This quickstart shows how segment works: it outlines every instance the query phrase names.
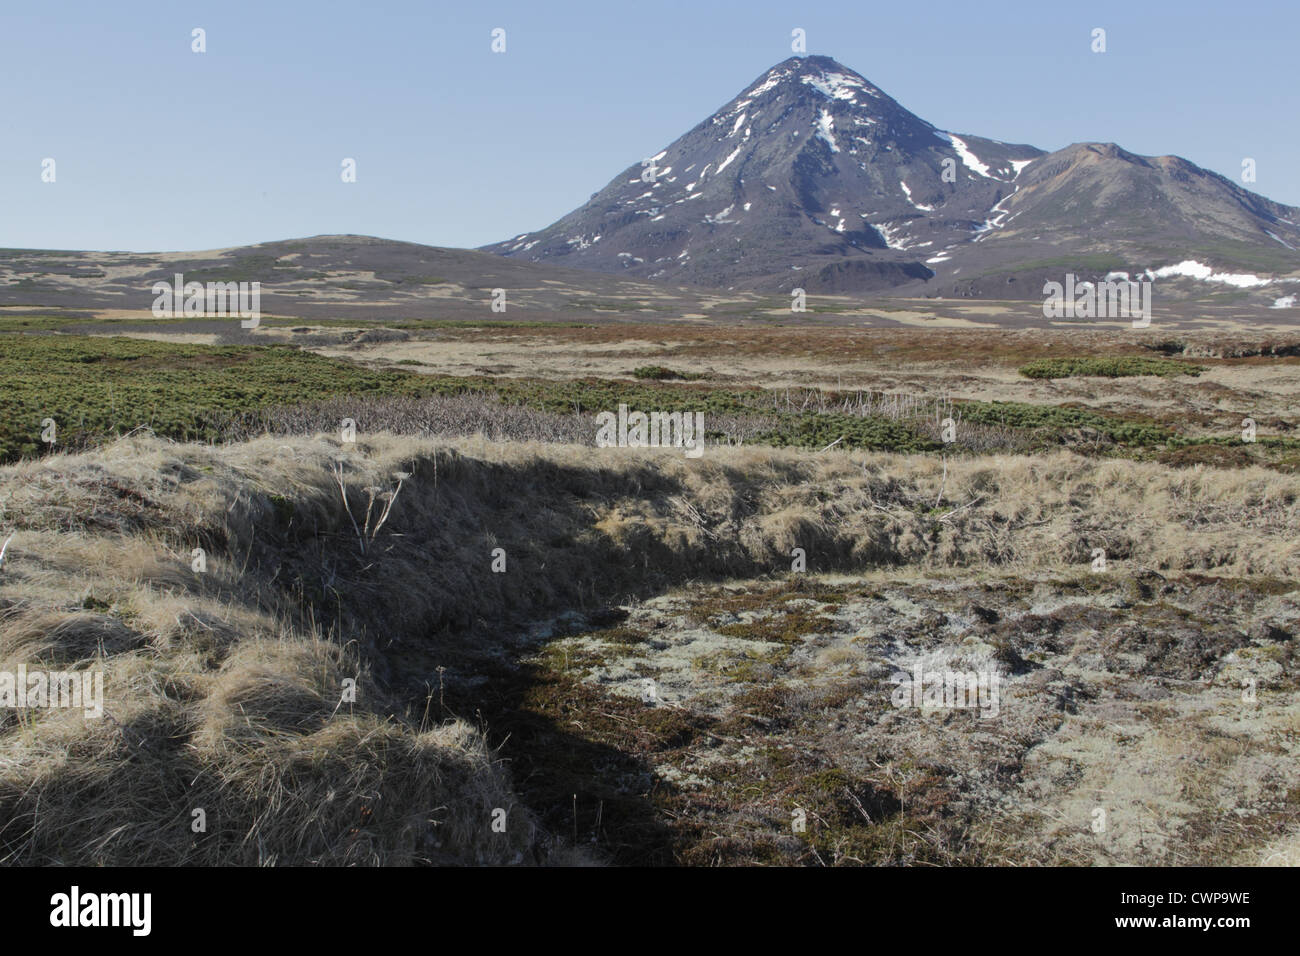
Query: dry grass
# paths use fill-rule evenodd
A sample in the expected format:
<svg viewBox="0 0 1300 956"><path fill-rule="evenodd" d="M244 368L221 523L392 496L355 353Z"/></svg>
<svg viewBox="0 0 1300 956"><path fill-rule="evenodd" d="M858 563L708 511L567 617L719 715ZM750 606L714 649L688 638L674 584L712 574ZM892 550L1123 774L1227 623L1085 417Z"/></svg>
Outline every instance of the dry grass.
<svg viewBox="0 0 1300 956"><path fill-rule="evenodd" d="M380 342L323 350L328 354L384 368L403 367L423 373L565 380L588 377L630 378L646 364L663 365L717 387L757 386L783 389L864 390L960 400L1027 402L1048 405L1070 404L1125 416L1148 416L1198 435L1227 437L1239 434L1243 416L1254 416L1263 434L1289 436L1300 405L1300 337L1264 331L1176 331L1080 328L1060 329L994 329L871 328L809 324L734 327L659 325L636 323L557 329L500 328L420 332L401 342ZM1209 370L1198 378L1026 379L1016 369L1026 363L1082 355L1101 360L1147 360L1161 356L1194 360Z"/></svg>
<svg viewBox="0 0 1300 956"><path fill-rule="evenodd" d="M438 697L445 661L464 699L485 661L511 662L526 623L575 609L590 611L693 581L783 573L796 546L807 550L809 571L900 569L1086 570L1094 547L1105 548L1115 572L1145 568L1284 578L1300 573L1296 479L1259 469L1170 471L1153 464L1089 460L1066 453L962 459L714 448L694 462L677 452L364 435L352 446L325 437L263 438L224 447L178 445L139 435L84 455L57 456L0 469L0 538L15 532L0 572L0 667L103 668L106 717L94 721L75 711L6 711L0 735L0 852L9 863L119 864L494 863L580 860L515 800L509 774L478 728L453 716ZM333 473L339 458L352 505L409 474L386 522L362 554ZM492 831L493 809L507 809L507 833ZM206 549L207 571L190 570L194 548ZM508 555L505 574L491 570L495 547ZM344 702L344 681L357 681L356 703ZM197 809L206 812L207 832L190 829Z"/></svg>

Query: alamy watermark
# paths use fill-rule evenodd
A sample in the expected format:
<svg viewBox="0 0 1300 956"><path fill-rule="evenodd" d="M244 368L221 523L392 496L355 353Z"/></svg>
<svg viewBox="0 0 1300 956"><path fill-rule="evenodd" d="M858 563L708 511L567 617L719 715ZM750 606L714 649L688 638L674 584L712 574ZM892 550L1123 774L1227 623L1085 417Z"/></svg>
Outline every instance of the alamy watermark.
<svg viewBox="0 0 1300 956"><path fill-rule="evenodd" d="M57 893L50 897L51 912L49 919L51 926L58 928L99 927L129 927L135 937L148 936L151 931L151 914L152 894L147 892L100 893L82 892L79 886L72 885L68 893Z"/></svg>
<svg viewBox="0 0 1300 956"><path fill-rule="evenodd" d="M596 416L597 426L596 446L600 448L615 447L683 447L687 458L699 458L703 455L704 427L704 412L629 412L627 404L620 404L617 412L601 412Z"/></svg>
<svg viewBox="0 0 1300 956"><path fill-rule="evenodd" d="M919 664L914 667L912 675L901 671L891 675L890 682L896 685L891 694L891 701L896 708L972 709L980 711L980 717L986 719L997 717L1000 709L999 698L1000 675L994 671L965 672L946 670L925 671Z"/></svg>
<svg viewBox="0 0 1300 956"><path fill-rule="evenodd" d="M16 672L0 670L0 708L81 708L88 720L103 717L103 671L96 669L46 672L38 669L28 669L25 664L19 664Z"/></svg>
<svg viewBox="0 0 1300 956"><path fill-rule="evenodd" d="M1066 275L1064 283L1049 281L1043 286L1043 314L1045 318L1125 318L1132 319L1133 328L1145 328L1151 324L1151 299L1153 282L1150 278L1131 282L1127 273L1110 273L1100 282L1078 281L1073 273Z"/></svg>
<svg viewBox="0 0 1300 956"><path fill-rule="evenodd" d="M155 318L200 317L241 317L241 328L250 329L257 328L260 323L260 282L185 282L182 273L175 273L173 284L158 280L150 289L156 297L151 309Z"/></svg>

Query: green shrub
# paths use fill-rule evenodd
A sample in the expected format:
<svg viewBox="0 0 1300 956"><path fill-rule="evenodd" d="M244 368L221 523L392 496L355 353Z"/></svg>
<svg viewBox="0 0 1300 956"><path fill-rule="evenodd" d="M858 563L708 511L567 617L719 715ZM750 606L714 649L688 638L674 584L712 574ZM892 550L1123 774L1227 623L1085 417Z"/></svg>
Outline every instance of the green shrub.
<svg viewBox="0 0 1300 956"><path fill-rule="evenodd" d="M633 370L632 375L638 379L661 380L697 380L703 377L702 375L674 370L663 366L642 366Z"/></svg>
<svg viewBox="0 0 1300 956"><path fill-rule="evenodd" d="M1197 376L1206 369L1202 366L1165 359L1129 356L1092 358L1082 357L1041 359L1030 362L1019 369L1020 374L1032 379L1053 379L1079 376L1124 377L1152 375L1166 377L1181 375Z"/></svg>
<svg viewBox="0 0 1300 956"><path fill-rule="evenodd" d="M1131 445L1146 445L1163 443L1173 437L1173 433L1165 426L1135 418L1121 418L1072 407L996 401L992 402L966 402L957 404L963 420L982 424L1001 425L1014 428L1063 430L1083 428L1093 429L1122 444Z"/></svg>
<svg viewBox="0 0 1300 956"><path fill-rule="evenodd" d="M873 450L885 450L905 453L937 450L941 444L921 435L910 424L881 417L865 417L831 413L809 413L796 416L785 416L789 420L777 429L757 436L755 443L784 447L823 448L838 440L839 447Z"/></svg>

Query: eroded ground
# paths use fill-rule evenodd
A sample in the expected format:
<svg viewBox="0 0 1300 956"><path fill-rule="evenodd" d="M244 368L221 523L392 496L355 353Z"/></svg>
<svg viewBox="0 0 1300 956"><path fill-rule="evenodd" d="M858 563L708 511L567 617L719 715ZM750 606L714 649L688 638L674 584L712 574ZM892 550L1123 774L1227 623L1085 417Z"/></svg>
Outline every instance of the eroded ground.
<svg viewBox="0 0 1300 956"><path fill-rule="evenodd" d="M1295 839L1285 836L1300 818L1300 710L1294 666L1300 591L1292 582L1245 582L1184 575L1102 573L1072 578L915 579L876 574L854 579L803 577L681 591L636 604L622 621L592 631L577 620L559 624L579 631L551 642L530 661L530 688L494 722L523 738L505 749L518 764L525 798L552 812L550 821L628 862L672 850L683 863L854 863L1295 864ZM918 669L997 674L997 704L980 708L895 706L896 675Z"/></svg>

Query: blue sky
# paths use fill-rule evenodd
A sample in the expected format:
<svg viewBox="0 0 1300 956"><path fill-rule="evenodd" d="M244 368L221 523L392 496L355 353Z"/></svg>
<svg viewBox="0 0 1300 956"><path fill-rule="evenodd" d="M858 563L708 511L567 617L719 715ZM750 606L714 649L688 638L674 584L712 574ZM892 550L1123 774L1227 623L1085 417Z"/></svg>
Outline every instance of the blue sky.
<svg viewBox="0 0 1300 956"><path fill-rule="evenodd" d="M0 246L75 249L196 250L325 233L360 233L439 245L476 246L544 226L580 204L623 169L660 150L789 54L791 28L806 30L809 53L835 56L937 127L1053 149L1082 140L1112 141L1141 154L1176 154L1239 181L1244 156L1257 162L1256 192L1300 206L1300 83L1295 54L1300 5L1288 0L1229 5L1199 1L1060 3L1031 2L890 4L853 0L816 3L592 2L250 2L8 1L0 12ZM1107 53L1090 52L1092 28L1107 29ZM206 29L207 53L191 53L191 29ZM357 183L339 179L344 157L357 161ZM506 53L489 50L494 27L506 29ZM41 182L42 159L56 160L56 182Z"/></svg>

